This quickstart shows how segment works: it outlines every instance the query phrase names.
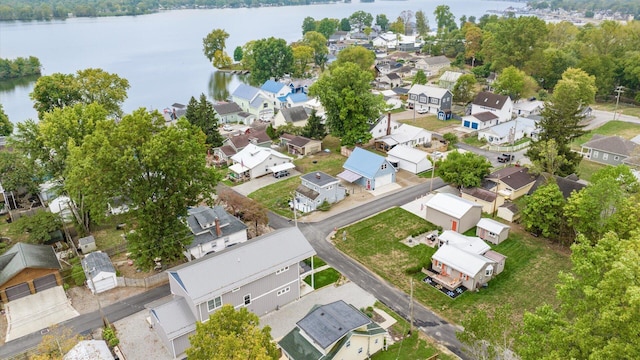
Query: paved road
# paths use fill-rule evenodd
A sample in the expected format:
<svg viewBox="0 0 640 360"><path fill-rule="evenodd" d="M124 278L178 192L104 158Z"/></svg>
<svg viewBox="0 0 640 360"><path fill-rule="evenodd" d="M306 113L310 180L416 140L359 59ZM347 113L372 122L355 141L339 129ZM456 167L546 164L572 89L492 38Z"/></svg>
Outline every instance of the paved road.
<svg viewBox="0 0 640 360"><path fill-rule="evenodd" d="M589 120L586 126L585 125L585 130L592 130L601 126L608 122L613 120L614 116L613 112L604 111L600 110L593 110L592 112L593 118ZM633 116L622 114L616 114L615 118L617 121L621 121L640 124L640 118Z"/></svg>

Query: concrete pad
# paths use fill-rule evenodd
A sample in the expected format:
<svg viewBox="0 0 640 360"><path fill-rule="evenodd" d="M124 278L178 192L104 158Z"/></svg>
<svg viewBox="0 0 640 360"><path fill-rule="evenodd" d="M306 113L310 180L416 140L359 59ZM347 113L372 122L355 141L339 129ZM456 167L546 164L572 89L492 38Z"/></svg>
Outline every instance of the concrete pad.
<svg viewBox="0 0 640 360"><path fill-rule="evenodd" d="M283 337L296 326L296 322L303 318L311 309L315 305L324 305L335 301L342 300L354 306L359 309L374 305L376 298L372 295L352 282L349 282L340 286L330 285L300 298L300 299L286 305L278 310L265 315L260 318L260 324L264 326L267 325L271 327L271 334L274 340L278 340Z"/></svg>
<svg viewBox="0 0 640 360"><path fill-rule="evenodd" d="M8 325L7 329L6 342L10 341L72 318L80 315L72 306L64 291L63 286L57 286L20 299L9 302L6 306L6 313Z"/></svg>
<svg viewBox="0 0 640 360"><path fill-rule="evenodd" d="M383 329L387 329L397 322L398 321L386 312L380 309L376 308L372 309L379 315L385 319L383 322L379 323L379 324Z"/></svg>
<svg viewBox="0 0 640 360"><path fill-rule="evenodd" d="M295 176L301 175L301 173L294 169L289 170L290 174L291 175L280 178L275 178L272 174L268 174L258 178L256 178L236 186L232 187L232 189L241 194L247 196L251 193L261 188L272 184L281 181L288 179Z"/></svg>
<svg viewBox="0 0 640 360"><path fill-rule="evenodd" d="M376 190L368 191L374 196L378 196L397 190L402 188L402 186L396 183L391 183L375 189Z"/></svg>
<svg viewBox="0 0 640 360"><path fill-rule="evenodd" d="M426 195L412 201L406 204L401 206L401 208L414 214L418 216L423 219L427 218L426 217L426 203L436 194L426 194Z"/></svg>
<svg viewBox="0 0 640 360"><path fill-rule="evenodd" d="M149 324L145 319L150 315L148 310L144 310L113 323L116 329L120 342L119 347L124 356L122 359L142 359L165 360L172 360L173 358L154 330L150 328Z"/></svg>

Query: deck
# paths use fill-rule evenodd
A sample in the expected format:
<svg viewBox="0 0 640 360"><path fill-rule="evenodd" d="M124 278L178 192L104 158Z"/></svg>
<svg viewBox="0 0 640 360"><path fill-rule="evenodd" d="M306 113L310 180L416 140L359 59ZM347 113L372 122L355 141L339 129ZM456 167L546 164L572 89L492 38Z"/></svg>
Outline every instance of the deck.
<svg viewBox="0 0 640 360"><path fill-rule="evenodd" d="M423 267L422 272L430 277L437 283L441 285L447 289L453 291L460 287L462 284L462 280L459 278L454 278L447 275L439 274Z"/></svg>

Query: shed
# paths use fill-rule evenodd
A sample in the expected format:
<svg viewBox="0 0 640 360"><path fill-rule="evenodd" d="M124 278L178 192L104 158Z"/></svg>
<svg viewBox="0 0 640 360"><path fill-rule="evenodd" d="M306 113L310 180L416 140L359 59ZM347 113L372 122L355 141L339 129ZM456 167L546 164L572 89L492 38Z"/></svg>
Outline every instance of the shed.
<svg viewBox="0 0 640 360"><path fill-rule="evenodd" d="M78 245L79 249L83 254L87 254L97 249L95 242L95 239L93 235L92 235L78 239Z"/></svg>
<svg viewBox="0 0 640 360"><path fill-rule="evenodd" d="M104 340L83 340L77 343L64 357L63 360L85 360L89 359L94 360L113 360L114 358L109 348Z"/></svg>
<svg viewBox="0 0 640 360"><path fill-rule="evenodd" d="M397 145L388 151L387 161L388 160L397 168L408 171L414 174L416 174L430 170L433 168L431 161L427 157L427 153L418 149L403 145Z"/></svg>
<svg viewBox="0 0 640 360"><path fill-rule="evenodd" d="M82 265L87 279L87 286L94 294L103 292L117 287L116 271L110 260L109 256L105 253L98 251L87 254L82 261Z"/></svg>
<svg viewBox="0 0 640 360"><path fill-rule="evenodd" d="M488 218L482 218L477 225L476 231L476 235L482 239L497 245L508 238L510 226Z"/></svg>
<svg viewBox="0 0 640 360"><path fill-rule="evenodd" d="M443 193L438 193L426 202L426 220L438 226L440 226L445 230L450 230L462 233L474 227L481 218L482 210L482 206L473 202L451 194Z"/></svg>
<svg viewBox="0 0 640 360"><path fill-rule="evenodd" d="M515 203L507 202L498 208L497 216L507 221L512 222L516 222L520 216L519 210L518 209Z"/></svg>

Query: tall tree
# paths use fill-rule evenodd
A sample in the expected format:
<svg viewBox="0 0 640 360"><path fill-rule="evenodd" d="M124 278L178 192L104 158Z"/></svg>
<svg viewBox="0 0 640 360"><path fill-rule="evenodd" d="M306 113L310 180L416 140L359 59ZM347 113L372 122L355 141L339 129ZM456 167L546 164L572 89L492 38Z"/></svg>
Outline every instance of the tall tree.
<svg viewBox="0 0 640 360"><path fill-rule="evenodd" d="M428 79L427 79L426 75L423 70L419 69L416 73L412 82L412 85L419 84L423 85L427 83Z"/></svg>
<svg viewBox="0 0 640 360"><path fill-rule="evenodd" d="M126 116L117 124L109 121L101 122L93 134L86 137L82 146L71 145L66 185L71 194L84 192L91 215L103 218L108 202L115 197L127 199L138 224L136 231L127 237L128 248L139 267L148 268L154 265L154 258L159 257L166 263L182 257L183 247L193 239L181 219L187 215L187 207L210 201L218 179L217 174L205 164L206 148L205 136L200 129L192 125L185 119L179 119L175 125L167 127L161 114L156 111L151 113L142 108Z"/></svg>
<svg viewBox="0 0 640 360"><path fill-rule="evenodd" d="M556 308L549 305L540 306L532 313L525 313L523 331L518 343L518 354L523 360L536 359L640 359L640 338L638 334L638 322L640 318L640 309L637 295L640 282L640 237L637 233L629 238L620 238L614 232L609 232L600 239L595 246L581 235L571 249L572 270L560 273L556 296L561 305ZM637 222L638 218L629 220Z"/></svg>
<svg viewBox="0 0 640 360"><path fill-rule="evenodd" d="M402 19L405 26L405 28L403 34L407 35L412 33L413 28L412 30L411 26L414 15L413 11L409 10L403 10L400 15Z"/></svg>
<svg viewBox="0 0 640 360"><path fill-rule="evenodd" d="M329 39L331 35L333 35L337 29L339 24L339 19L324 18L318 22L316 29L316 31L322 34L325 38Z"/></svg>
<svg viewBox="0 0 640 360"><path fill-rule="evenodd" d="M465 39L465 59L471 59L471 63L472 67L475 66L475 62L477 59L481 59L480 54L482 47L482 31L477 25L467 22L462 29Z"/></svg>
<svg viewBox="0 0 640 360"><path fill-rule="evenodd" d="M76 79L73 74L68 74L54 73L54 74L38 78L33 90L29 96L34 102L34 108L38 113L39 118L43 117L45 113L50 111L56 108L60 108L80 102L81 97L80 90L77 85Z"/></svg>
<svg viewBox="0 0 640 360"><path fill-rule="evenodd" d="M539 141L532 144L529 151L536 156L532 156L532 167L529 169L536 174L547 173L557 175L563 167L567 165L568 161L564 155L559 151L557 143L553 138L545 141Z"/></svg>
<svg viewBox="0 0 640 360"><path fill-rule="evenodd" d="M305 45L299 45L292 47L293 55L293 76L298 78L306 76L309 68L309 64L314 62L314 50L312 47Z"/></svg>
<svg viewBox="0 0 640 360"><path fill-rule="evenodd" d="M304 34L303 41L304 44L313 48L314 52L313 58L316 65L321 67L321 70L324 70L324 65L326 64L327 60L328 53L327 40L321 33L315 31L311 31Z"/></svg>
<svg viewBox="0 0 640 360"><path fill-rule="evenodd" d="M513 324L511 317L513 316L511 307L508 304L495 308L492 315L483 309L476 309L465 316L461 323L464 330L456 333L456 337L465 345L465 352L469 353L474 359L491 359L502 358L501 355L510 350L514 339L519 330L519 326Z"/></svg>
<svg viewBox="0 0 640 360"><path fill-rule="evenodd" d="M7 136L13 133L13 123L11 123L8 117L4 111L1 103L0 106L0 136Z"/></svg>
<svg viewBox="0 0 640 360"><path fill-rule="evenodd" d="M488 24L483 28L487 35L484 39L482 52L485 60L491 62L493 70L500 71L509 66L514 66L520 69L523 69L532 64L536 64L540 59L540 55L546 46L545 41L547 30L546 25L544 21L535 17L511 17Z"/></svg>
<svg viewBox="0 0 640 360"><path fill-rule="evenodd" d="M198 101L192 96L186 109L185 117L191 125L198 126L206 136L206 144L212 148L222 146L223 138L218 129L219 124L217 116L212 104L202 92Z"/></svg>
<svg viewBox="0 0 640 360"><path fill-rule="evenodd" d="M446 182L451 183L451 185L458 187L471 188L480 186L481 182L489 173L492 164L484 157L470 152L460 153L456 151L449 153L445 160L441 161L437 167L437 174Z"/></svg>
<svg viewBox="0 0 640 360"><path fill-rule="evenodd" d="M428 20L425 14L422 10L418 10L415 14L416 24L416 29L419 35L423 37L427 35L429 31L429 25Z"/></svg>
<svg viewBox="0 0 640 360"><path fill-rule="evenodd" d="M535 94L536 88L536 82L528 76L524 71L520 70L513 66L509 66L502 71L494 83L495 92L496 92L502 95L506 95L515 101L523 97Z"/></svg>
<svg viewBox="0 0 640 360"><path fill-rule="evenodd" d="M234 50L234 54L233 57L235 62L239 62L242 61L243 57L243 49L241 46L237 46Z"/></svg>
<svg viewBox="0 0 640 360"><path fill-rule="evenodd" d="M316 31L316 22L314 18L309 16L303 20L302 28L302 32L303 36L308 32L312 31Z"/></svg>
<svg viewBox="0 0 640 360"><path fill-rule="evenodd" d="M563 208L566 203L563 195L555 181L553 175L547 174L548 180L547 184L538 188L534 193L526 198L525 207L522 212L522 222L527 230L541 235L546 238L556 239L560 234L565 224L565 219L563 213Z"/></svg>
<svg viewBox="0 0 640 360"><path fill-rule="evenodd" d="M368 122L378 117L385 106L383 98L370 92L373 76L370 71L363 70L356 64L348 62L340 66L333 68L330 73L324 75L309 88L310 95L318 97L325 109L327 118L326 125L334 136L341 137L342 145L353 145L357 143L365 143L371 138Z"/></svg>
<svg viewBox="0 0 640 360"><path fill-rule="evenodd" d="M350 22L348 18L342 18L340 22L340 30L343 31L349 31L351 30L351 26Z"/></svg>
<svg viewBox="0 0 640 360"><path fill-rule="evenodd" d="M453 98L457 102L463 104L467 104L472 101L475 94L475 86L477 82L476 77L472 74L462 74L458 79L455 84L452 92Z"/></svg>
<svg viewBox="0 0 640 360"><path fill-rule="evenodd" d="M437 28L438 36L442 36L444 34L456 29L457 25L455 21L455 17L451 11L449 5L437 5L434 11L434 15L436 19Z"/></svg>
<svg viewBox="0 0 640 360"><path fill-rule="evenodd" d="M223 29L214 29L203 38L203 52L206 57L215 67L219 68L225 65L225 57L228 58L225 52L226 42L230 35Z"/></svg>
<svg viewBox="0 0 640 360"><path fill-rule="evenodd" d="M6 192L13 192L17 197L21 195L20 193L24 191L27 198L38 193L38 187L39 183L37 180L39 177L32 160L20 151L0 151L0 183Z"/></svg>
<svg viewBox="0 0 640 360"><path fill-rule="evenodd" d="M326 135L326 131L324 125L321 118L317 114L316 110L313 109L306 124L303 129L302 135L306 137L318 140L322 140Z"/></svg>
<svg viewBox="0 0 640 360"><path fill-rule="evenodd" d="M371 14L361 10L353 13L349 18L350 23L360 31L361 31L366 27L371 26L373 21L373 17Z"/></svg>
<svg viewBox="0 0 640 360"><path fill-rule="evenodd" d="M271 78L279 79L283 77L285 73L291 72L293 65L293 52L291 48L284 39L278 39L271 37L266 39L257 40L253 45L252 51L255 64L251 71L251 79L253 84L261 84Z"/></svg>
<svg viewBox="0 0 640 360"><path fill-rule="evenodd" d="M371 71L375 60L375 53L372 51L362 46L356 45L355 46L351 46L344 49L338 53L336 61L332 65L332 67L337 67L341 66L346 63L352 63L357 65L363 70L367 71Z"/></svg>
<svg viewBox="0 0 640 360"><path fill-rule="evenodd" d="M275 360L279 358L279 352L272 340L270 326L260 327L258 316L250 312L244 306L236 311L232 305L224 305L212 314L207 322L196 322L196 332L189 339L191 346L185 351L189 359L202 360L237 360L244 359L267 360Z"/></svg>
<svg viewBox="0 0 640 360"><path fill-rule="evenodd" d="M399 16L396 20L389 25L389 31L393 32L393 33L397 34L398 39L402 33L403 35L405 30L405 25L403 19Z"/></svg>
<svg viewBox="0 0 640 360"><path fill-rule="evenodd" d="M376 25L377 25L382 29L380 30L385 31L388 29L389 21L386 15L384 14L379 14L377 15L376 16Z"/></svg>

